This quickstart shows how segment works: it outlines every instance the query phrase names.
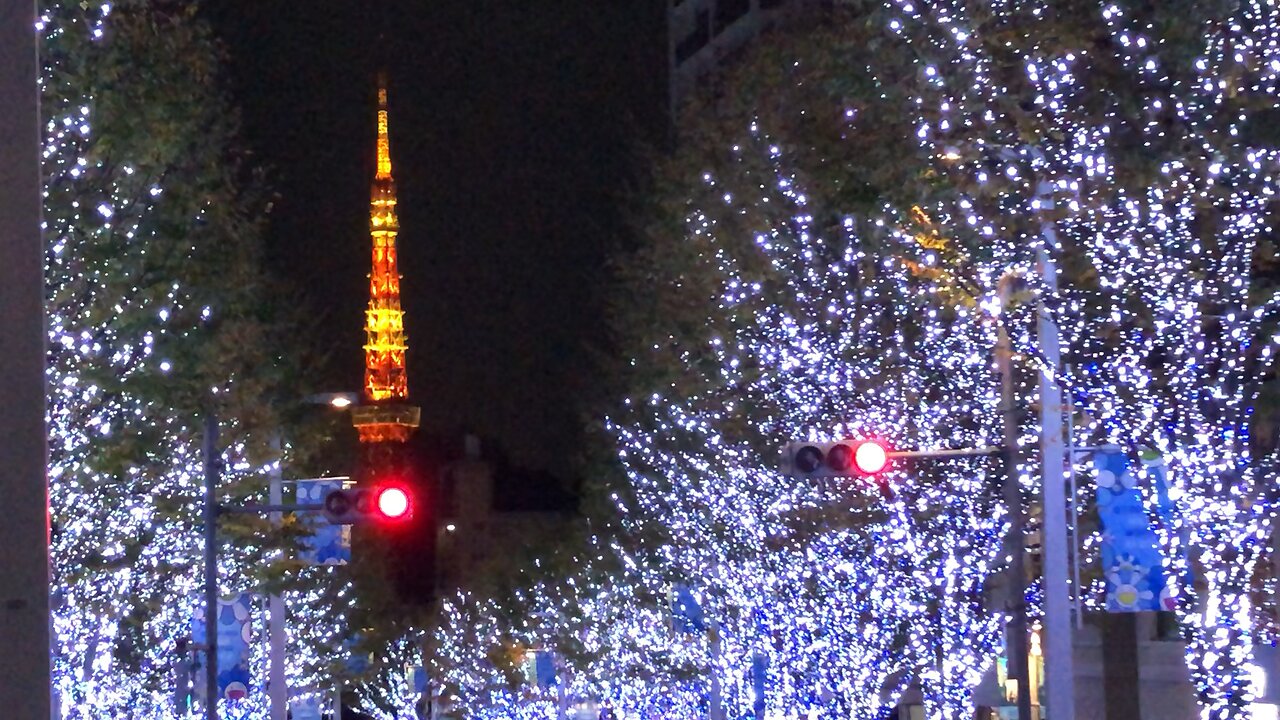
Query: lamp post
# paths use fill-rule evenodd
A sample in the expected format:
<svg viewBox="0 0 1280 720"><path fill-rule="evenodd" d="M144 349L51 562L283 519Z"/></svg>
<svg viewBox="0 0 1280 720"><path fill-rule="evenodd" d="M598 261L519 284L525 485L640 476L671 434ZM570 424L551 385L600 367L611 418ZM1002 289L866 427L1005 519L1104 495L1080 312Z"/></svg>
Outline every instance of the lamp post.
<svg viewBox="0 0 1280 720"><path fill-rule="evenodd" d="M282 596L278 593L271 593L268 599L269 653L269 674L268 691L271 707L271 720L288 720L288 687L285 669L286 640L285 605ZM273 446L277 453L277 461L270 473L269 492L268 502L275 505L283 503L282 454L283 444L277 435L273 440ZM279 527L284 515L279 511L271 513L273 522Z"/></svg>
<svg viewBox="0 0 1280 720"><path fill-rule="evenodd" d="M1010 615L1006 637L1006 652L1010 670L1016 673L1018 719L1031 720L1029 656L1029 639L1025 595L1026 572L1025 563L1023 504L1017 466L1018 456L1018 424L1015 416L1016 396L1013 377L1012 346L1005 324L1002 320L997 326L996 360L1001 382L1001 397L1000 410L1002 419L1003 447L1006 471L1003 494L1009 516L1009 534L1010 564L1007 571L1008 596L1006 608ZM1000 282L1001 309L1007 305L1012 278L1004 277Z"/></svg>
<svg viewBox="0 0 1280 720"><path fill-rule="evenodd" d="M265 505L222 506L217 502L216 493L221 467L218 449L218 420L211 409L205 416L203 452L204 486L203 523L204 549L205 667L205 720L218 720L217 705L217 645L216 622L218 591L217 564L217 529L219 516L224 513L249 514L270 514L279 522L283 512L323 510L323 504L282 503L282 481L279 468L273 471L270 482L269 503ZM283 599L274 593L269 599L270 669L270 694L273 720L282 720L288 716L288 696L284 669L285 641ZM328 405L341 409L350 406L356 397L354 393L326 393L306 397L305 402ZM279 445L279 437L273 441Z"/></svg>
<svg viewBox="0 0 1280 720"><path fill-rule="evenodd" d="M1037 309L1037 339L1043 362L1039 373L1042 525L1041 529L1043 568L1044 617L1045 707L1050 717L1056 720L1074 720L1074 668L1068 555L1066 486L1064 470L1068 449L1064 436L1062 392L1056 376L1060 368L1060 344L1059 329L1045 301L1047 296L1057 292L1057 271L1054 255L1059 246L1053 212L1055 208L1054 185L1041 168L1030 176L1034 187L1028 209L1037 220L1041 241L1036 249L1036 272L1043 291ZM1017 146L995 146L996 155L1006 161L1017 161L1025 157L1042 166L1047 164L1044 152L1034 143ZM1012 352L1002 322L999 331L1006 350L997 353L999 362L1011 364ZM1019 718L1029 718L1022 705L1026 689L1019 679ZM1014 399L1011 386L1003 390L1007 414ZM957 148L951 148L942 156L947 162L962 157ZM1018 645L1026 649L1025 625ZM1006 367L1001 372L1009 385L1010 368ZM1002 309L1009 299L1002 286ZM1014 490L1007 489L1006 498L1012 503ZM1026 578L1020 576L1015 582L1020 586ZM1012 447L1008 435L1005 444ZM1021 537L1014 541L1021 547Z"/></svg>
<svg viewBox="0 0 1280 720"><path fill-rule="evenodd" d="M1064 466L1066 454L1063 432L1063 409L1062 392L1056 376L1060 368L1060 347L1059 330L1042 296L1037 311L1037 335L1045 366L1040 373L1040 396L1042 471L1042 542L1045 632L1046 706L1052 719L1074 720L1074 668L1068 559L1067 507ZM1037 251L1037 267L1045 294L1057 293L1057 268L1051 253L1058 245L1055 225L1045 214L1053 209L1054 203L1051 184L1044 180L1037 180L1035 208L1041 216L1040 228L1043 240ZM1042 154L1033 148L1032 156L1042 160ZM1073 509L1077 499L1071 498Z"/></svg>
<svg viewBox="0 0 1280 720"><path fill-rule="evenodd" d="M206 414L203 451L204 477L203 531L204 535L204 552L205 658L205 720L218 720L217 703L217 645L216 622L218 586L217 575L217 548L216 544L218 507L215 494L220 469L217 449L218 423L213 411Z"/></svg>
<svg viewBox="0 0 1280 720"><path fill-rule="evenodd" d="M269 692L272 720L286 720L288 716L288 687L285 668L286 643L285 607L283 599L278 593L272 593L268 598L269 666ZM358 402L358 394L351 392L309 394L302 401L306 404L322 404L340 410L345 410ZM283 483L281 462L270 473L269 500L270 505L281 505L283 501ZM271 442L282 458L283 444L278 435ZM270 514L277 525L282 521L283 515L279 510Z"/></svg>

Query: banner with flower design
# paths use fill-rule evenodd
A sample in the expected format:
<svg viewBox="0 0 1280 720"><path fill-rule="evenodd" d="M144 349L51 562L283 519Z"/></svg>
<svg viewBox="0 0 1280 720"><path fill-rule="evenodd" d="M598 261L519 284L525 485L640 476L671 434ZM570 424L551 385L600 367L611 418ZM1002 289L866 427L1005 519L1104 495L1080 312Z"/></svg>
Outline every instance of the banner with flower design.
<svg viewBox="0 0 1280 720"><path fill-rule="evenodd" d="M253 637L251 619L255 597L247 592L228 597L218 599L214 632L217 640L216 660L217 664L217 697L233 701L247 698L253 683L249 666L249 651ZM192 622L192 638L195 643L203 645L206 641L207 624L203 607L196 607ZM194 667L195 695L203 700L205 696L204 669L207 653L198 651Z"/></svg>
<svg viewBox="0 0 1280 720"><path fill-rule="evenodd" d="M304 537L301 541L300 559L315 564L347 564L351 558L350 526L329 524L318 511L299 513L299 516L311 532L310 536ZM315 479L313 480L299 480L296 485L298 503L305 505L318 505L323 503L325 497L330 491L343 489L343 479Z"/></svg>
<svg viewBox="0 0 1280 720"><path fill-rule="evenodd" d="M1172 588L1166 582L1158 539L1149 522L1137 482L1137 476L1131 471L1127 455L1120 451L1101 451L1094 454L1097 487L1096 498L1102 533L1101 562L1106 582L1106 604L1108 612L1136 612L1174 609L1175 601Z"/></svg>

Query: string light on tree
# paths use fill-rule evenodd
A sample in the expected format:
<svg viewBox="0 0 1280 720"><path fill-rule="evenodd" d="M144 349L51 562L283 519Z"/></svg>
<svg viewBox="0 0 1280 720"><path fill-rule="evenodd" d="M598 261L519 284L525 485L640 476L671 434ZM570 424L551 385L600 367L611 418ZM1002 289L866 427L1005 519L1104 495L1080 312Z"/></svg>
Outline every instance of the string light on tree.
<svg viewBox="0 0 1280 720"><path fill-rule="evenodd" d="M48 337L48 402L53 618L53 677L62 717L77 720L174 718L175 682L200 592L201 415L211 407L223 421L223 489L239 498L265 496L267 477L278 461L266 441L281 426L273 408L261 399L279 394L269 369L277 362L272 331L262 316L251 196L231 184L225 163L231 155L234 124L208 69L219 55L206 26L192 14L164 12L145 3L46 3L40 11L41 72ZM226 522L242 539L220 552L224 592L253 591L282 547L281 538ZM319 648L300 638L291 649L290 677L301 683L318 665ZM266 695L252 693L249 699L221 707L223 718L267 718ZM302 608L303 623L319 638L328 628L323 604ZM252 675L266 677L266 641L254 644L248 661Z"/></svg>
<svg viewBox="0 0 1280 720"><path fill-rule="evenodd" d="M1174 513L1161 532L1169 577L1181 580L1176 598L1193 682L1206 719L1246 718L1250 714L1250 656L1255 635L1251 581L1275 515L1275 442L1253 434L1264 418L1258 398L1269 389L1275 352L1274 282L1269 277L1277 154L1275 138L1263 131L1275 109L1280 17L1268 3L1239 4L1090 2L994 6L990 14L975 16L963 2L919 3L889 2L884 27L916 53L921 74L910 103L923 148L952 189L932 210L957 230L957 240L988 258L977 279L985 285L1011 268L1032 266L1048 218L1058 241L1046 249L1073 274L1057 294L1032 285L1063 332L1064 350L1078 361L1060 380L1085 414L1080 436L1129 448L1137 461L1140 449L1156 450L1169 468ZM1008 320L1026 356L1038 357L1027 312L1013 312ZM995 33L1003 39L999 49L982 39Z"/></svg>

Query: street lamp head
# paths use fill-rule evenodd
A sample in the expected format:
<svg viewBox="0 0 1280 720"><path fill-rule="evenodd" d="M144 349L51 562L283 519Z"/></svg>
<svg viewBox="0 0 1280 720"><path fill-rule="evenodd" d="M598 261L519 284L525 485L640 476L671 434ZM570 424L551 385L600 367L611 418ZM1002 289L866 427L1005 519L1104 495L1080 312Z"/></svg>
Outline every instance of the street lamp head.
<svg viewBox="0 0 1280 720"><path fill-rule="evenodd" d="M353 392L329 392L327 393L318 393L309 395L304 398L304 402L308 404L327 405L335 409L344 410L357 404L359 397L357 393Z"/></svg>

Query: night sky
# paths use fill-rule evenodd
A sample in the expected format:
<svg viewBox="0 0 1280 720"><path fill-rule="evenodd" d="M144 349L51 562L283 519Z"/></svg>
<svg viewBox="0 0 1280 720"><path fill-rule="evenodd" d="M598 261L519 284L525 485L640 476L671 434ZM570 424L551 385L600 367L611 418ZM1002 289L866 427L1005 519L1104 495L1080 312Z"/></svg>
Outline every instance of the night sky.
<svg viewBox="0 0 1280 720"><path fill-rule="evenodd" d="M321 320L312 336L320 349L333 351L328 365L312 370L317 390L357 390L363 377L362 327L369 267L368 198L373 173L375 77L380 66L388 71L393 172L398 185L403 303L409 336L410 393L430 433L476 432L518 464L566 475L580 435L581 417L597 381L587 350L605 339L601 305L607 257L623 240L618 203L631 185L636 145L659 137L665 115L663 3L590 0L446 0L410 2L215 0L207 11L229 52L229 86L241 110L244 140L268 169L270 185L277 194L267 234L270 272L301 292L309 313Z"/></svg>

